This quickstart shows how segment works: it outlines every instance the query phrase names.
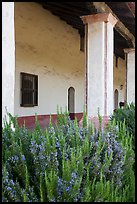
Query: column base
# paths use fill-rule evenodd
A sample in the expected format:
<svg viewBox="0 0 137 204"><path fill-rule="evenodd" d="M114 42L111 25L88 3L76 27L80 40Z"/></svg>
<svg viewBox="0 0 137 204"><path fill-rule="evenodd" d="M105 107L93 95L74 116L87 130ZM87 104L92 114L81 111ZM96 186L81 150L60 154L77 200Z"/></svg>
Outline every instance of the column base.
<svg viewBox="0 0 137 204"><path fill-rule="evenodd" d="M98 116L92 116L86 119L89 121L87 122L91 121L92 123L93 128L94 128L98 129L99 127L99 120ZM109 121L109 116L101 116L102 118L102 128L106 127ZM83 121L83 117L79 122L79 126L82 126Z"/></svg>

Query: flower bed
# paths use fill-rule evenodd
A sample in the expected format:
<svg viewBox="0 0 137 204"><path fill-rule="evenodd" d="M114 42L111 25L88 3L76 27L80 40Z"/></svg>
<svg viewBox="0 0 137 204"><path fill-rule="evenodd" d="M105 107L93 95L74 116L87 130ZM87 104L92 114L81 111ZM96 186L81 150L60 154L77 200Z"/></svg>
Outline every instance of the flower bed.
<svg viewBox="0 0 137 204"><path fill-rule="evenodd" d="M123 122L120 126L114 120L110 122L106 130L101 128L101 119L100 122L100 130L93 129L91 123L87 125L85 114L84 115L82 127L78 127L77 120L71 121L67 113L63 114L58 114L57 120L58 122L54 127L50 121L49 127L42 131L36 117L36 126L34 131L28 131L25 127L21 128L18 127L16 119L10 115L10 121L5 123L2 134L2 143L3 147L2 151L2 172L3 176L2 185L2 200L8 202L62 202L118 202L127 202L134 201L134 172L132 167L134 162L134 152L132 149L132 141ZM14 122L15 130L11 129Z"/></svg>

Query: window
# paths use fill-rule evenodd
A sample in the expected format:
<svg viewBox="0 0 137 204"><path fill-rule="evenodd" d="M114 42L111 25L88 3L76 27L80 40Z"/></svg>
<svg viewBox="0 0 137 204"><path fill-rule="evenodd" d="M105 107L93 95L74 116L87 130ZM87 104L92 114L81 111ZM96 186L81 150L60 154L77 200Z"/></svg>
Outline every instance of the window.
<svg viewBox="0 0 137 204"><path fill-rule="evenodd" d="M118 56L116 56L116 67L118 67Z"/></svg>
<svg viewBox="0 0 137 204"><path fill-rule="evenodd" d="M75 112L74 114L75 110L75 89L72 87L71 86L68 90L68 108L70 119L74 120L75 118Z"/></svg>
<svg viewBox="0 0 137 204"><path fill-rule="evenodd" d="M80 51L83 51L84 53L84 43L85 45L84 41L85 39L83 35L80 35Z"/></svg>
<svg viewBox="0 0 137 204"><path fill-rule="evenodd" d="M114 109L117 109L118 107L118 91L119 90L115 89L114 96Z"/></svg>
<svg viewBox="0 0 137 204"><path fill-rule="evenodd" d="M26 107L37 106L38 104L38 76L36 75L29 74L25 73L21 73L21 106Z"/></svg>

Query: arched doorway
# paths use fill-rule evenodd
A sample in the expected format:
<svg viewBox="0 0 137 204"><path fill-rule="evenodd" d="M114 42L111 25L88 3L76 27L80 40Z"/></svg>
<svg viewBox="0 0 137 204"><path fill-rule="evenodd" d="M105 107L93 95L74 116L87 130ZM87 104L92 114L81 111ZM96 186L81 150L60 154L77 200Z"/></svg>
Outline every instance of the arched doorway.
<svg viewBox="0 0 137 204"><path fill-rule="evenodd" d="M72 87L71 86L68 90L68 109L70 118L73 120L75 119L75 89Z"/></svg>
<svg viewBox="0 0 137 204"><path fill-rule="evenodd" d="M117 109L118 107L118 91L119 90L115 89L114 96L114 109Z"/></svg>

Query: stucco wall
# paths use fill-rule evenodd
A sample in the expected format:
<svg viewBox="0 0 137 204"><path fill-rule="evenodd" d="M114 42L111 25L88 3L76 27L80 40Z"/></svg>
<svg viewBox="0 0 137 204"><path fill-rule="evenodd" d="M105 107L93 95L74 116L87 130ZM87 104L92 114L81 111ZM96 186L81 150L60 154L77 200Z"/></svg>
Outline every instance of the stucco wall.
<svg viewBox="0 0 137 204"><path fill-rule="evenodd" d="M2 118L5 116L6 112L5 106L7 109L7 111L14 115L14 93L15 69L15 55L14 32L14 2L2 2Z"/></svg>
<svg viewBox="0 0 137 204"><path fill-rule="evenodd" d="M131 50L128 54L127 52L127 101L128 103L135 102L135 50Z"/></svg>
<svg viewBox="0 0 137 204"><path fill-rule="evenodd" d="M99 108L101 116L102 115L104 115L104 90L104 56L103 58L104 52L103 54L104 46L103 34L104 28L104 23L100 22L96 22L98 23L90 24L88 26L88 60L87 64L88 68L87 72L88 76L88 103L87 101L88 107L88 117L95 116L97 116L98 110L98 106ZM99 56L97 60L97 58L98 54Z"/></svg>
<svg viewBox="0 0 137 204"><path fill-rule="evenodd" d="M80 37L77 30L73 28L65 22L61 20L57 17L53 15L48 11L44 9L39 5L35 3L29 2L15 2L15 16L16 50L16 68L15 101L15 113L19 116L24 116L38 114L52 114L56 113L57 105L61 106L63 109L67 106L68 100L67 92L69 87L74 87L75 91L75 112L82 112L84 103L84 53L80 51ZM20 72L32 73L38 75L38 106L26 108L20 106Z"/></svg>
<svg viewBox="0 0 137 204"><path fill-rule="evenodd" d="M118 95L118 104L120 101L124 102L125 86L125 60L124 60L121 58L120 57L118 58L117 67L116 66L116 58L114 54L114 66L113 73L113 77L114 87L113 85L114 91L117 89L119 94ZM122 91L120 87L122 84L123 86Z"/></svg>
<svg viewBox="0 0 137 204"><path fill-rule="evenodd" d="M84 63L84 53L80 51L80 37L77 30L73 28L65 22L61 20L56 16L53 15L48 11L44 9L39 5L35 3L31 2L15 2L15 33L16 45L15 49L16 53L16 70L15 93L15 113L19 116L26 116L33 115L36 113L40 115L53 113L54 115L56 112L57 105L60 105L64 110L68 103L68 95L67 97L68 88L72 86L75 88L75 112L78 113L83 111L84 99L85 72ZM39 89L38 96L38 106L32 107L20 107L20 72L32 73L38 75L38 85ZM115 55L114 60L113 80L114 84L113 89L118 89L119 93L119 102L124 101L124 73L125 61L118 57L118 67L115 66ZM121 83L123 85L123 89L120 91L120 87Z"/></svg>

